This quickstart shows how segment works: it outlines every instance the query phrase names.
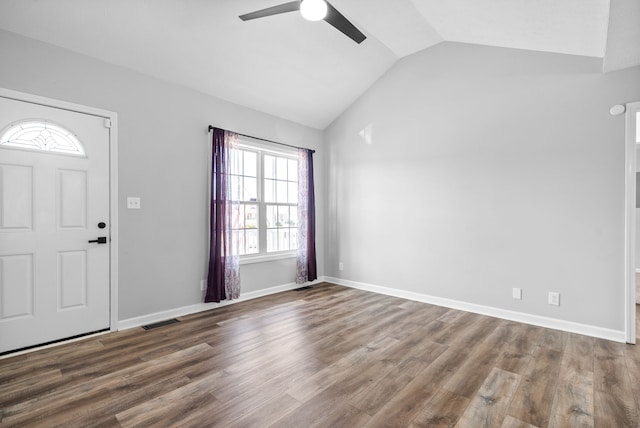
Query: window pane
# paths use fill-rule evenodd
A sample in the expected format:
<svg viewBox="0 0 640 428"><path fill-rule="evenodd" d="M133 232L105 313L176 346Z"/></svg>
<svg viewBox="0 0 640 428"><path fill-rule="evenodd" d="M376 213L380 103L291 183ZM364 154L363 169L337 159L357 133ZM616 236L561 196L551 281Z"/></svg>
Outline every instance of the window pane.
<svg viewBox="0 0 640 428"><path fill-rule="evenodd" d="M243 175L253 177L257 177L257 154L253 152L244 151L244 168Z"/></svg>
<svg viewBox="0 0 640 428"><path fill-rule="evenodd" d="M276 178L280 180L287 180L287 159L278 157L277 159L276 157Z"/></svg>
<svg viewBox="0 0 640 428"><path fill-rule="evenodd" d="M243 182L244 180L244 196L243 201L249 201L253 202L257 201L257 178L248 177L244 177Z"/></svg>
<svg viewBox="0 0 640 428"><path fill-rule="evenodd" d="M293 182L289 182L288 185L288 203L297 204L298 200L298 184Z"/></svg>
<svg viewBox="0 0 640 428"><path fill-rule="evenodd" d="M258 205L245 205L245 229L258 229Z"/></svg>
<svg viewBox="0 0 640 428"><path fill-rule="evenodd" d="M246 230L245 235L246 233L246 254L254 254L259 252L258 241L258 230L254 229L255 230Z"/></svg>
<svg viewBox="0 0 640 428"><path fill-rule="evenodd" d="M277 219L277 206L269 205L267 205L266 212L266 224L268 228L271 228L276 227Z"/></svg>
<svg viewBox="0 0 640 428"><path fill-rule="evenodd" d="M240 204L233 204L232 209L232 220L231 225L232 229L244 229L244 206Z"/></svg>
<svg viewBox="0 0 640 428"><path fill-rule="evenodd" d="M297 249L297 235L298 229L296 228L291 228L290 231L290 249Z"/></svg>
<svg viewBox="0 0 640 428"><path fill-rule="evenodd" d="M278 251L277 233L277 229L268 229L267 232L267 252L271 252Z"/></svg>
<svg viewBox="0 0 640 428"><path fill-rule="evenodd" d="M278 219L277 226L280 227L288 227L289 225L289 207L287 206L279 206L278 209Z"/></svg>
<svg viewBox="0 0 640 428"><path fill-rule="evenodd" d="M264 201L268 203L269 202L276 202L275 193L275 181L273 180L265 179L264 182Z"/></svg>
<svg viewBox="0 0 640 428"><path fill-rule="evenodd" d="M264 177L267 178L271 178L271 179L275 178L275 157L267 155L265 155L264 158Z"/></svg>
<svg viewBox="0 0 640 428"><path fill-rule="evenodd" d="M232 249L233 253L242 254L244 254L243 247L240 246L240 234L244 232L242 231L241 231L236 230L232 231Z"/></svg>
<svg viewBox="0 0 640 428"><path fill-rule="evenodd" d="M291 181L298 181L298 162L295 160L288 159L288 180Z"/></svg>
<svg viewBox="0 0 640 428"><path fill-rule="evenodd" d="M230 170L231 174L238 175L242 175L242 168L241 164L242 156L242 150L237 150L233 149L235 150L230 150L230 155L229 159L230 163Z"/></svg>
<svg viewBox="0 0 640 428"><path fill-rule="evenodd" d="M231 178L231 184L230 182L231 190L231 199L234 201L239 201L240 199L241 193L240 195L240 190L242 186L242 177L235 175L233 175L229 178Z"/></svg>
<svg viewBox="0 0 640 428"><path fill-rule="evenodd" d="M278 229L278 250L281 251L289 250L289 231L288 227L283 229Z"/></svg>
<svg viewBox="0 0 640 428"><path fill-rule="evenodd" d="M246 254L246 247L245 236L245 232L246 231L242 230L240 231L239 232L239 243L238 241L239 249L239 254Z"/></svg>
<svg viewBox="0 0 640 428"><path fill-rule="evenodd" d="M290 207L290 223L291 227L297 227L298 225L298 216L297 207Z"/></svg>
<svg viewBox="0 0 640 428"><path fill-rule="evenodd" d="M276 181L276 186L277 190L276 195L276 202L281 203L286 203L288 202L287 191L287 182L285 181Z"/></svg>

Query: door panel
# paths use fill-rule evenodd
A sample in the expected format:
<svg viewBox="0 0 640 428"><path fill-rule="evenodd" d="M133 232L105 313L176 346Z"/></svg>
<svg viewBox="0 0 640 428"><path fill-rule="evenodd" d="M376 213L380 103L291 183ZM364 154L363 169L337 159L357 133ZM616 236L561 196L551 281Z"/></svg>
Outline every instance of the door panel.
<svg viewBox="0 0 640 428"><path fill-rule="evenodd" d="M45 120L72 132L85 150L74 156L54 151L22 149L0 144L0 353L109 328L110 316L109 244L88 243L100 236L109 236L109 131L101 117L12 100L0 97L0 139L6 129L30 119L28 138L39 131L31 131L34 121ZM50 132L43 130L37 140L42 147L59 142L57 128ZM98 229L99 221L108 224L105 229Z"/></svg>
<svg viewBox="0 0 640 428"><path fill-rule="evenodd" d="M86 191L86 171L57 170L58 180L58 187L56 193L58 197L57 203L59 207L59 223L58 228L63 229L69 228L76 229L86 229L86 223L87 196Z"/></svg>
<svg viewBox="0 0 640 428"><path fill-rule="evenodd" d="M23 230L30 230L32 227L32 167L23 165L0 164L0 193L2 196L2 212L0 218L0 228L4 229Z"/></svg>
<svg viewBox="0 0 640 428"><path fill-rule="evenodd" d="M59 309L65 309L86 306L87 284L86 278L87 266L87 258L86 251L68 251L58 253L58 269Z"/></svg>
<svg viewBox="0 0 640 428"><path fill-rule="evenodd" d="M33 315L33 254L21 254L23 255L0 256L0 272L1 284L0 297L2 300L2 311L0 314L0 320L9 320Z"/></svg>

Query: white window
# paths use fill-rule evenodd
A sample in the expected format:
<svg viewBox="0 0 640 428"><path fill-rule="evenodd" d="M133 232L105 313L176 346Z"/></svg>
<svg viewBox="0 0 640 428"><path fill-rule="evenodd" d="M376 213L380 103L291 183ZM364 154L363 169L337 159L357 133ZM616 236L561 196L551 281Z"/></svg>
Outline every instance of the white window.
<svg viewBox="0 0 640 428"><path fill-rule="evenodd" d="M297 212L298 182L298 168L297 151L278 151L244 141L234 154L239 157L233 164L238 165L238 171L232 171L232 180L239 180L239 186L232 185L234 189L239 187L241 195L233 195L233 199L239 201L238 207L234 210L232 226L234 235L233 243L244 260L260 256L293 255L297 247L297 233L298 229Z"/></svg>
<svg viewBox="0 0 640 428"><path fill-rule="evenodd" d="M85 153L83 146L75 135L70 131L61 126L45 120L27 120L12 124L0 135L0 147L30 150L84 157Z"/></svg>

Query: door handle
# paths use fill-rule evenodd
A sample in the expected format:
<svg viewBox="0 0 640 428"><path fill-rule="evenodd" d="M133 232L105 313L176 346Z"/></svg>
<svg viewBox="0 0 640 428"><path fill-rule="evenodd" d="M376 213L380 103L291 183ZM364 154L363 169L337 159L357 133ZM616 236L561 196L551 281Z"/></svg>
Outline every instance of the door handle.
<svg viewBox="0 0 640 428"><path fill-rule="evenodd" d="M106 244L107 242L107 237L99 237L95 240L90 240L87 242L91 243Z"/></svg>

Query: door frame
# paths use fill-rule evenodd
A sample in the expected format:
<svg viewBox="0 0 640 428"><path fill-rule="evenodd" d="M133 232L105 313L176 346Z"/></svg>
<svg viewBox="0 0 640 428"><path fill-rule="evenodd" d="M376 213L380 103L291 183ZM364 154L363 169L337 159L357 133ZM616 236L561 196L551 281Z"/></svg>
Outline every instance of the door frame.
<svg viewBox="0 0 640 428"><path fill-rule="evenodd" d="M636 250L636 152L636 112L640 112L640 102L626 103L625 122L625 212L625 308L625 323L626 343L636 344L636 286L635 282L636 268L635 264Z"/></svg>
<svg viewBox="0 0 640 428"><path fill-rule="evenodd" d="M110 111L37 95L12 90L0 87L0 97L69 111L101 117L110 121L109 131L109 180L110 194L109 198L110 208L110 272L109 283L110 331L116 331L118 324L118 201L118 186L117 113Z"/></svg>

